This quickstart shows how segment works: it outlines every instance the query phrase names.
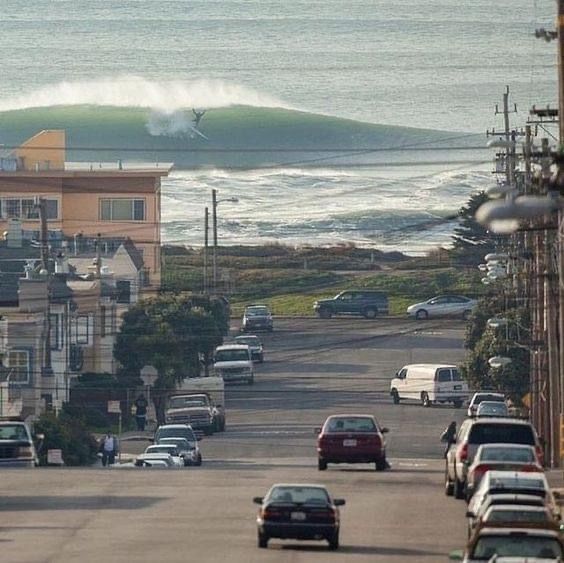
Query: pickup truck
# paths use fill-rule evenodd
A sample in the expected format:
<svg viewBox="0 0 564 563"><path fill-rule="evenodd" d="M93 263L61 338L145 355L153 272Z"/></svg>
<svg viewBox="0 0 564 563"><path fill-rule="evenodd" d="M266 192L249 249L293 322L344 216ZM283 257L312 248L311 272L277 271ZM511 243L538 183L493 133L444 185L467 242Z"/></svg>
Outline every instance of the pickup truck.
<svg viewBox="0 0 564 563"><path fill-rule="evenodd" d="M201 431L207 435L225 430L225 413L221 405L216 405L210 395L206 392L192 393L179 393L169 396L168 403L165 413L165 419L167 424L187 424L191 426L194 431Z"/></svg>

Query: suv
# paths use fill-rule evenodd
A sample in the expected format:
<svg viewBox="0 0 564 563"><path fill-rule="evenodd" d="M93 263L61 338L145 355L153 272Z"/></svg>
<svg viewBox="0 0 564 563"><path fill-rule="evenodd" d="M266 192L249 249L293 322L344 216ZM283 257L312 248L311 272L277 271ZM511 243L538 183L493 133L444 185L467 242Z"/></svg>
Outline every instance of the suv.
<svg viewBox="0 0 564 563"><path fill-rule="evenodd" d="M37 466L39 462L36 450L31 433L25 422L17 420L2 420L0 423L0 467L33 467ZM37 438L42 439L43 435L38 435Z"/></svg>
<svg viewBox="0 0 564 563"><path fill-rule="evenodd" d="M328 319L334 315L341 314L361 315L367 318L372 319L379 315L387 315L389 311L388 299L387 295L379 291L367 290L348 290L340 293L332 299L325 299L314 302L313 308L320 318Z"/></svg>
<svg viewBox="0 0 564 563"><path fill-rule="evenodd" d="M445 478L445 492L448 496L453 495L457 498L461 499L465 497L468 468L472 463L479 446L483 444L520 444L534 446L539 464L543 465L543 451L536 432L532 424L526 420L503 418L479 418L475 419L467 419L463 422L455 439L450 445L446 455Z"/></svg>
<svg viewBox="0 0 564 563"><path fill-rule="evenodd" d="M269 309L266 305L248 305L245 309L241 325L241 331L244 332L261 329L271 332L273 331L273 322L272 315Z"/></svg>
<svg viewBox="0 0 564 563"><path fill-rule="evenodd" d="M173 395L169 398L165 416L166 424L188 424L195 430L201 430L207 435L225 430L225 417L223 411L215 406L213 401L207 393L186 393Z"/></svg>

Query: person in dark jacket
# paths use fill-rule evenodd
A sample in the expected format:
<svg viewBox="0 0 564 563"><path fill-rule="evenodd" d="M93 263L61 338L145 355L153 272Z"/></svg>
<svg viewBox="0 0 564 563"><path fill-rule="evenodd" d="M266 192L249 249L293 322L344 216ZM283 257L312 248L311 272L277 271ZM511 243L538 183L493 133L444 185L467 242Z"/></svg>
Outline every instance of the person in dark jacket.
<svg viewBox="0 0 564 563"><path fill-rule="evenodd" d="M135 406L136 410L135 412L137 427L138 431L144 431L145 429L148 403L146 399L143 394L140 394L135 402Z"/></svg>
<svg viewBox="0 0 564 563"><path fill-rule="evenodd" d="M452 421L444 430L441 436L441 441L446 444L444 454L445 459L449 449L451 445L455 442L457 431L457 426L456 421Z"/></svg>

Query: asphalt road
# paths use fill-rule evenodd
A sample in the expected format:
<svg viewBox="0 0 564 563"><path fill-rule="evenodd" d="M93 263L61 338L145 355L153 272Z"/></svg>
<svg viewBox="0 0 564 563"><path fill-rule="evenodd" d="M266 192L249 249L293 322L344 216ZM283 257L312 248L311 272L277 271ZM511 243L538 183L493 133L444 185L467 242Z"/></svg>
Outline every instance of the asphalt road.
<svg viewBox="0 0 564 563"><path fill-rule="evenodd" d="M0 559L7 562L144 561L336 561L447 561L448 551L463 545L465 536L464 504L444 496L442 449L438 436L451 419L462 420L464 411L450 407L424 408L415 404L393 405L388 395L389 379L404 364L414 362L458 362L462 357L463 324L453 321L415 322L406 320L314 319L306 320L277 320L275 333L265 335L266 362L258 367L255 386L229 386L227 391L228 431L202 440L203 467L182 470L68 469L45 469L2 472ZM326 484L333 494L348 501L342 511L341 550L328 553L325 543L272 541L267 551L256 548L255 508L251 497L261 495L275 482L318 482ZM388 450L393 470L376 473L371 466L330 466L328 472L317 472L313 428L321 425L327 415L339 412L366 412L375 414L382 424L389 427ZM127 445L133 452L143 447L139 442Z"/></svg>

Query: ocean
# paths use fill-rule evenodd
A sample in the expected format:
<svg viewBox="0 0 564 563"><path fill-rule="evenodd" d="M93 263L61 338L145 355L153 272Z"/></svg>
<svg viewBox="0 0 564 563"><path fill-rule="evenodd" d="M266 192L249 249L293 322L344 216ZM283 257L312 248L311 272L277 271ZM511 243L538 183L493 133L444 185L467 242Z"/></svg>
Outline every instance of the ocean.
<svg viewBox="0 0 564 563"><path fill-rule="evenodd" d="M493 183L492 152L485 149L485 129L502 126L501 116L493 114L507 85L519 112L511 116L513 125L524 125L530 105L556 104L556 46L534 38L535 28L553 29L554 0L517 0L461 2L457 0L285 0L160 0L1 0L0 144L15 145L42 128L65 127L70 159L175 162L175 170L163 184L163 240L192 246L202 244L204 207L211 204L211 188L219 190L219 243L353 244L418 253L449 242L457 210L471 194ZM192 108L207 110L195 132L192 128Z"/></svg>

